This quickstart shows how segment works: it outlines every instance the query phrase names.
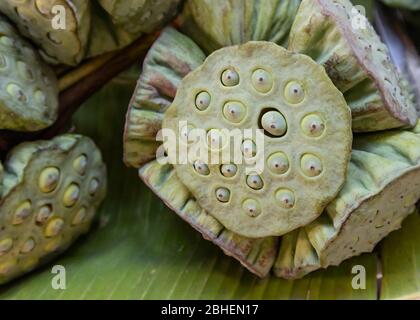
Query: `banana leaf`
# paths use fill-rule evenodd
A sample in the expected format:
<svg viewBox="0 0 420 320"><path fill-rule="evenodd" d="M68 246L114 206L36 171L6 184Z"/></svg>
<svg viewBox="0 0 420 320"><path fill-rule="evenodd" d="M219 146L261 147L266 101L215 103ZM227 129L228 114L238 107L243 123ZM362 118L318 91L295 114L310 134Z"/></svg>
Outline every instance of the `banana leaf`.
<svg viewBox="0 0 420 320"><path fill-rule="evenodd" d="M288 281L269 276L261 280L247 271L235 260L224 255L216 246L205 240L166 206L137 178L135 170L126 168L122 162L122 136L125 110L134 87L138 70L120 76L92 98L81 109L75 119L77 131L93 138L101 148L108 166L109 178L108 196L99 213L97 224L94 229L57 260L35 272L0 288L0 299L377 299L379 265L382 265L383 278L381 298L399 298L420 294L420 286L418 280L420 250L419 241L420 219L407 221L402 232L396 233L384 242L380 251L382 262L377 253L367 254L346 261L341 266L318 271L298 281ZM352 288L352 267L360 264L366 268L366 290L356 290ZM51 283L55 274L51 273L53 265L63 265L66 270L66 290L53 290Z"/></svg>

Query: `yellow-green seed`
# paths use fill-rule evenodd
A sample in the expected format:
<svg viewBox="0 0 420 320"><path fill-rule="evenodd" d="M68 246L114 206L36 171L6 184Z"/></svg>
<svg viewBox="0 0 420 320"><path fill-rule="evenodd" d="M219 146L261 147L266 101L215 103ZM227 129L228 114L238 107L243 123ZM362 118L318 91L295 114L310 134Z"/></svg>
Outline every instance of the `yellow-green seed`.
<svg viewBox="0 0 420 320"><path fill-rule="evenodd" d="M32 71L26 63L21 61L18 61L17 64L17 69L21 76L27 80L32 81L34 78L34 76Z"/></svg>
<svg viewBox="0 0 420 320"><path fill-rule="evenodd" d="M220 170L221 172L224 177L230 178L235 176L237 172L237 166L233 164L225 164L221 166Z"/></svg>
<svg viewBox="0 0 420 320"><path fill-rule="evenodd" d="M7 239L0 240L0 256L1 256L8 252L12 249L13 245L13 239L9 238L5 238Z"/></svg>
<svg viewBox="0 0 420 320"><path fill-rule="evenodd" d="M260 92L262 93L266 93L270 91L272 89L273 85L273 79L271 74L265 70L263 69L258 69L253 72L252 77L252 83L255 89Z"/></svg>
<svg viewBox="0 0 420 320"><path fill-rule="evenodd" d="M99 184L100 186L98 179L94 178L90 181L89 187L89 191L88 189L90 195L93 196L95 195L99 188Z"/></svg>
<svg viewBox="0 0 420 320"><path fill-rule="evenodd" d="M10 47L13 46L14 42L13 41L10 37L5 36L1 36L0 39L0 43L4 44L5 45Z"/></svg>
<svg viewBox="0 0 420 320"><path fill-rule="evenodd" d="M325 124L321 117L315 114L311 114L304 117L301 122L301 128L304 134L308 136L309 137L318 137L322 135L325 129Z"/></svg>
<svg viewBox="0 0 420 320"><path fill-rule="evenodd" d="M25 201L17 208L14 215L13 224L16 225L23 223L25 219L29 217L31 215L32 211L32 205L30 201Z"/></svg>
<svg viewBox="0 0 420 320"><path fill-rule="evenodd" d="M62 230L64 226L64 220L60 218L56 218L52 220L48 223L48 224L44 231L44 235L49 238L57 236Z"/></svg>
<svg viewBox="0 0 420 320"><path fill-rule="evenodd" d="M275 174L282 174L286 173L289 169L289 161L285 153L281 152L279 152L272 154L268 159L268 167L271 172Z"/></svg>
<svg viewBox="0 0 420 320"><path fill-rule="evenodd" d="M33 238L28 238L22 246L20 252L26 254L30 252L34 249L35 245L35 242Z"/></svg>
<svg viewBox="0 0 420 320"><path fill-rule="evenodd" d="M251 158L255 157L257 152L255 143L251 140L245 140L242 145L242 152L245 158Z"/></svg>
<svg viewBox="0 0 420 320"><path fill-rule="evenodd" d="M320 175L323 170L323 166L321 161L317 156L310 154L305 154L301 159L301 167L302 171L306 176L311 177L315 177L319 175Z"/></svg>
<svg viewBox="0 0 420 320"><path fill-rule="evenodd" d="M292 191L288 189L279 189L276 193L276 195L275 196L277 201L282 208L288 209L293 208L293 207L295 204L295 197L293 191Z"/></svg>
<svg viewBox="0 0 420 320"><path fill-rule="evenodd" d="M195 171L201 175L206 176L210 174L210 172L209 168L207 164L200 160L196 160L194 163L194 167Z"/></svg>
<svg viewBox="0 0 420 320"><path fill-rule="evenodd" d="M87 164L88 164L87 156L85 155L80 155L80 156L76 158L73 162L73 168L78 174L83 175L86 173Z"/></svg>
<svg viewBox="0 0 420 320"><path fill-rule="evenodd" d="M49 193L55 190L58 184L60 177L60 172L58 168L52 167L50 167L43 170L40 175L38 184L41 191L45 193Z"/></svg>
<svg viewBox="0 0 420 320"><path fill-rule="evenodd" d="M24 93L22 88L19 86L13 83L11 83L7 85L6 90L12 98L22 103L27 102L27 97Z"/></svg>
<svg viewBox="0 0 420 320"><path fill-rule="evenodd" d="M286 120L282 114L280 112L276 111L269 111L264 114L261 120L261 125L263 129L271 135L276 137L280 137L284 135L286 133L287 129L287 125Z"/></svg>
<svg viewBox="0 0 420 320"><path fill-rule="evenodd" d="M239 75L235 70L231 69L226 69L222 74L221 80L223 85L229 87L235 86L239 84Z"/></svg>
<svg viewBox="0 0 420 320"><path fill-rule="evenodd" d="M206 110L209 106L211 102L211 97L209 93L205 91L201 91L196 97L196 101L195 102L196 108L202 111Z"/></svg>
<svg viewBox="0 0 420 320"><path fill-rule="evenodd" d="M218 200L219 201L225 203L229 201L230 199L230 191L226 188L218 188L216 191L216 197Z"/></svg>
<svg viewBox="0 0 420 320"><path fill-rule="evenodd" d="M263 188L264 184L262 179L259 175L255 174L252 174L252 175L247 176L247 185L251 188L255 190L259 190Z"/></svg>
<svg viewBox="0 0 420 320"><path fill-rule="evenodd" d="M36 215L36 221L41 224L45 223L52 215L52 211L50 206L42 206L38 211Z"/></svg>
<svg viewBox="0 0 420 320"><path fill-rule="evenodd" d="M242 121L244 118L246 113L246 109L244 105L243 104L239 102L234 101L232 102L228 102L224 105L223 110L223 114L225 118L229 121L234 123L238 123Z"/></svg>
<svg viewBox="0 0 420 320"><path fill-rule="evenodd" d="M63 202L66 207L71 207L75 205L79 199L80 194L80 190L79 186L75 184L71 184L66 190L64 194Z"/></svg>
<svg viewBox="0 0 420 320"><path fill-rule="evenodd" d="M74 226L82 224L84 222L87 215L87 212L86 208L80 208L73 219L72 224Z"/></svg>
<svg viewBox="0 0 420 320"><path fill-rule="evenodd" d="M291 81L286 85L284 94L287 102L291 104L297 104L301 103L304 99L305 97L305 93L304 89L300 83L296 81Z"/></svg>
<svg viewBox="0 0 420 320"><path fill-rule="evenodd" d="M250 216L251 217L256 217L260 215L261 213L261 207L257 200L252 199L248 199L243 202L242 207L246 214Z"/></svg>
<svg viewBox="0 0 420 320"><path fill-rule="evenodd" d="M50 241L45 245L44 250L49 253L52 252L57 251L60 247L62 241L61 238L57 238Z"/></svg>

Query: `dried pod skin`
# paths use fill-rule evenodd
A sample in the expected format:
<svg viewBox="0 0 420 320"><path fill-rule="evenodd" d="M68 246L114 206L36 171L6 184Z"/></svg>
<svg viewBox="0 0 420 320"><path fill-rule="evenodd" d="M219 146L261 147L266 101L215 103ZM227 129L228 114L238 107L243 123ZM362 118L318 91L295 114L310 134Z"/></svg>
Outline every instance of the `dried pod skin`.
<svg viewBox="0 0 420 320"><path fill-rule="evenodd" d="M170 143L179 146L174 154L167 150L180 179L196 198L198 203L228 229L245 237L257 238L282 235L310 222L320 215L325 207L336 195L344 182L351 149L352 136L350 111L343 98L326 74L324 69L307 56L290 52L273 43L260 41L221 49L210 55L201 66L190 73L182 80L173 102L165 113L162 127L176 135L182 131L180 126L186 122L193 127L202 130L212 137L208 150L227 163L209 161L210 157L204 157L210 171L208 175L199 175L192 164L196 159L188 158L186 165L179 161L182 157L179 139ZM233 139L240 139L241 162L234 177L226 179L219 166L236 161L235 148L230 148L227 160L222 154L230 143L223 138L238 131L242 134L248 129L265 131L260 146L258 140L246 139L244 134ZM317 115L324 125L322 134L313 135L302 129L302 124L308 115ZM223 85L223 72L229 68L234 69L239 76L240 82L233 87ZM196 108L196 96L205 90L212 98L206 109ZM245 162L262 158L262 173L247 173ZM229 110L247 110L236 113L242 119L238 122L234 116L228 118L225 113L226 105L231 105L233 101L242 108L230 108ZM187 153L199 146L199 141L187 145ZM225 135L222 130L230 130Z"/></svg>
<svg viewBox="0 0 420 320"><path fill-rule="evenodd" d="M10 18L18 27L20 32L32 40L40 49L41 54L49 63L61 63L69 65L76 65L84 58L89 37L91 22L90 18L91 12L91 2L84 0L74 0L70 1L62 0L2 0L0 3L0 11ZM58 19L57 23L66 23L58 29L53 27L54 19ZM65 19L60 18L61 13L65 15ZM54 11L53 8L59 8L59 11Z"/></svg>
<svg viewBox="0 0 420 320"><path fill-rule="evenodd" d="M0 83L1 87L0 94L0 129L5 129L17 131L35 131L43 129L53 124L57 117L58 103L58 94L57 79L51 68L45 63L44 63L30 43L23 39L18 33L16 29L9 24L4 17L0 17Z"/></svg>
<svg viewBox="0 0 420 320"><path fill-rule="evenodd" d="M290 50L306 54L325 67L327 72L334 83L343 94L352 111L353 121L353 130L359 132L374 131L415 125L417 118L416 110L410 94L392 62L386 47L382 42L369 22L365 18L358 24L359 13L348 0L303 0L292 27L289 43Z"/></svg>
<svg viewBox="0 0 420 320"><path fill-rule="evenodd" d="M199 66L205 59L204 53L188 38L172 28L166 28L151 48L144 61L143 70L130 103L126 117L126 124L124 136L124 160L127 166L131 166L137 168L156 157L156 152L160 144L156 139L157 134L161 128L164 111L169 107L184 76Z"/></svg>
<svg viewBox="0 0 420 320"><path fill-rule="evenodd" d="M389 6L397 8L413 10L420 10L420 2L417 0L381 0L381 1Z"/></svg>
<svg viewBox="0 0 420 320"><path fill-rule="evenodd" d="M384 133L370 134L355 138L353 151L347 179L337 198L330 203L321 217L299 230L287 235L283 238L279 254L274 268L276 275L286 278L299 278L314 270L332 265L338 265L344 260L365 252L371 252L379 241L396 229L400 228L402 222L407 216L415 211L415 205L420 197L420 135L416 132L394 130ZM298 233L303 235L296 239Z"/></svg>
<svg viewBox="0 0 420 320"><path fill-rule="evenodd" d="M181 27L184 33L188 35L202 48L209 53L226 46L236 45L251 41L267 41L274 42L280 45L287 45L289 32L301 0L269 0L265 1L251 0L188 0L185 5L184 11L181 17Z"/></svg>
<svg viewBox="0 0 420 320"><path fill-rule="evenodd" d="M63 251L82 234L88 231L99 205L105 197L106 189L106 169L101 157L100 152L90 139L79 135L62 135L50 141L40 141L24 143L14 148L9 154L5 162L5 169L3 183L3 195L0 201L0 284L7 282L25 273L46 262ZM87 159L85 170L82 174L74 168L73 162L82 155ZM93 194L90 189L92 182L96 180L97 184Z"/></svg>
<svg viewBox="0 0 420 320"><path fill-rule="evenodd" d="M97 0L100 4L111 16L114 24L121 27L126 31L133 34L144 33L150 33L162 27L172 19L174 18L182 1L180 0Z"/></svg>

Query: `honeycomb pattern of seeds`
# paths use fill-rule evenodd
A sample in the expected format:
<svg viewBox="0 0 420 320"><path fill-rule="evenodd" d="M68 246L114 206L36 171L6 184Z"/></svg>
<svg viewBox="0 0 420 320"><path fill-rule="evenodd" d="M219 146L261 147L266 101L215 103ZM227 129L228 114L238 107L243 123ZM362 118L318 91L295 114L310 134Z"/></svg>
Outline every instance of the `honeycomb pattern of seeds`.
<svg viewBox="0 0 420 320"><path fill-rule="evenodd" d="M87 216L87 212L86 208L82 207L82 208L78 210L74 218L73 217L72 225L75 226L82 224L85 220Z"/></svg>
<svg viewBox="0 0 420 320"><path fill-rule="evenodd" d="M285 96L286 101L290 103L291 104L298 104L302 102L305 98L305 92L301 84L296 81L291 81L286 85L284 94Z"/></svg>
<svg viewBox="0 0 420 320"><path fill-rule="evenodd" d="M295 197L294 192L288 189L281 189L277 191L275 196L277 201L282 208L289 209L293 208L295 204Z"/></svg>
<svg viewBox="0 0 420 320"><path fill-rule="evenodd" d="M272 89L273 85L273 79L271 74L265 70L263 69L258 69L253 72L252 77L252 82L253 86L258 92L263 93L267 93Z"/></svg>
<svg viewBox="0 0 420 320"><path fill-rule="evenodd" d="M52 215L52 210L51 206L45 205L47 206L42 206L38 211L36 215L36 221L38 224L42 224L46 222Z"/></svg>
<svg viewBox="0 0 420 320"><path fill-rule="evenodd" d="M198 110L203 111L207 109L210 105L211 101L211 97L209 93L207 91L203 91L199 93L196 98L195 105Z"/></svg>
<svg viewBox="0 0 420 320"><path fill-rule="evenodd" d="M255 157L257 153L257 149L256 145L253 140L248 139L243 142L241 150L245 158L249 159Z"/></svg>
<svg viewBox="0 0 420 320"><path fill-rule="evenodd" d="M12 249L13 245L13 239L9 238L5 238L7 239L0 240L0 256L1 256L8 252Z"/></svg>
<svg viewBox="0 0 420 320"><path fill-rule="evenodd" d="M94 178L90 180L88 191L91 196L94 196L98 190L100 186L98 179Z"/></svg>
<svg viewBox="0 0 420 320"><path fill-rule="evenodd" d="M197 173L201 175L206 176L210 174L210 170L207 164L200 160L196 160L194 163L194 168Z"/></svg>
<svg viewBox="0 0 420 320"><path fill-rule="evenodd" d="M223 203L225 203L229 202L230 198L230 191L226 188L218 188L215 193L216 195L217 200Z"/></svg>
<svg viewBox="0 0 420 320"><path fill-rule="evenodd" d="M248 216L253 217L253 218L259 216L261 213L261 207L257 200L252 199L248 199L243 202L242 207L245 212Z"/></svg>
<svg viewBox="0 0 420 320"><path fill-rule="evenodd" d="M23 223L31 214L32 212L32 205L30 201L24 201L15 211L13 219L13 224L16 225Z"/></svg>
<svg viewBox="0 0 420 320"><path fill-rule="evenodd" d="M224 117L229 121L233 123L237 123L241 122L244 118L246 114L246 108L242 103L238 102L234 101L236 102L228 102L224 105L223 110Z"/></svg>
<svg viewBox="0 0 420 320"><path fill-rule="evenodd" d="M235 176L237 172L237 166L234 164L225 164L220 167L220 171L223 176L227 178L231 178Z"/></svg>
<svg viewBox="0 0 420 320"><path fill-rule="evenodd" d="M67 207L72 207L76 204L79 199L80 195L80 189L78 185L76 184L71 184L66 190L64 194L63 201L64 205Z"/></svg>
<svg viewBox="0 0 420 320"><path fill-rule="evenodd" d="M24 254L26 254L32 251L35 247L35 240L32 238L28 238L22 246L20 252Z"/></svg>
<svg viewBox="0 0 420 320"><path fill-rule="evenodd" d="M314 177L318 176L322 173L323 169L323 166L321 161L317 156L310 154L305 154L301 159L301 167L302 171L306 176L310 177Z"/></svg>
<svg viewBox="0 0 420 320"><path fill-rule="evenodd" d="M280 175L286 173L289 169L289 161L286 155L282 152L279 152L275 153L270 156L269 157L267 161L268 167L271 172L277 175Z"/></svg>
<svg viewBox="0 0 420 320"><path fill-rule="evenodd" d="M311 114L304 117L301 122L301 128L304 134L309 137L313 137L314 138L319 137L324 133L325 129L325 123L323 119L319 116L315 114Z"/></svg>
<svg viewBox="0 0 420 320"><path fill-rule="evenodd" d="M80 156L76 158L73 162L73 167L76 172L81 175L85 175L88 163L88 160L86 155L80 155Z"/></svg>
<svg viewBox="0 0 420 320"><path fill-rule="evenodd" d="M227 87L231 87L235 86L239 84L239 75L235 70L231 69L227 69L222 73L221 80L223 85Z"/></svg>
<svg viewBox="0 0 420 320"><path fill-rule="evenodd" d="M60 218L55 218L49 222L44 231L44 235L49 238L57 236L63 229L64 225L64 220Z"/></svg>
<svg viewBox="0 0 420 320"><path fill-rule="evenodd" d="M287 125L286 120L282 114L280 112L276 111L269 111L264 114L261 119L261 127L270 135L274 137L281 137L286 134L287 129Z"/></svg>
<svg viewBox="0 0 420 320"><path fill-rule="evenodd" d="M19 102L23 103L27 102L28 98L27 97L20 86L19 86L16 84L12 83L7 85L6 90L12 98Z"/></svg>
<svg viewBox="0 0 420 320"><path fill-rule="evenodd" d="M54 167L50 167L43 170L40 175L39 178L38 184L41 191L45 193L49 193L55 190L57 186L60 179L60 173L59 169Z"/></svg>
<svg viewBox="0 0 420 320"><path fill-rule="evenodd" d="M259 175L255 174L253 174L248 176L246 181L248 186L253 189L255 190L259 190L263 188L264 187L264 183L262 179Z"/></svg>

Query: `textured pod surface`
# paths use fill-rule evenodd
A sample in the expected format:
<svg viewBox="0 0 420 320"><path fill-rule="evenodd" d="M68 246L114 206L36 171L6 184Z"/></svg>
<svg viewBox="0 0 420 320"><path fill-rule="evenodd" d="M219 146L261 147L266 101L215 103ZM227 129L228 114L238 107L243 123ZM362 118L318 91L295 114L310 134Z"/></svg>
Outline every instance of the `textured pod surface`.
<svg viewBox="0 0 420 320"><path fill-rule="evenodd" d="M228 46L241 44L250 41L270 41L282 45L287 45L289 32L301 0L269 0L265 1L251 0L187 0L181 19L182 30L192 38L202 48L208 53L223 47Z"/></svg>
<svg viewBox="0 0 420 320"><path fill-rule="evenodd" d="M415 211L415 205L420 197L420 136L415 131L394 131L385 133L371 134L355 138L353 151L346 182L336 199L329 204L322 216L312 223L283 237L278 258L274 268L276 275L287 278L298 278L316 269L340 264L344 260L365 252L371 252L377 243L391 232L399 228L403 220L410 214Z"/></svg>
<svg viewBox="0 0 420 320"><path fill-rule="evenodd" d="M420 2L417 0L380 0L384 3L392 7L400 8L404 9L415 10L420 10Z"/></svg>
<svg viewBox="0 0 420 320"><path fill-rule="evenodd" d="M86 232L89 228L97 208L104 198L106 190L106 170L99 151L90 139L77 135L62 135L50 141L40 141L21 144L12 150L5 161L5 169L3 183L3 195L0 201L0 283L6 282L24 273L28 272L66 249L77 237Z"/></svg>
<svg viewBox="0 0 420 320"><path fill-rule="evenodd" d="M335 87L322 67L306 56L290 52L275 44L267 42L250 42L243 45L220 49L209 56L203 64L184 78L178 90L174 101L165 113L163 127L178 135L178 139L165 145L171 162L175 166L178 176L196 198L197 202L228 229L244 236L256 238L281 235L313 221L338 192L344 182L351 149L352 136L350 111L341 94ZM196 152L202 145L202 140L189 139L190 128L198 129L208 136L203 153ZM225 177L221 169L221 165L231 163L238 165L235 177ZM200 174L193 165L196 160L204 161L210 169L210 174ZM239 82L229 83L224 82L223 74L228 69L239 76ZM264 132L263 139L259 139L255 134L259 128ZM251 130L253 134L251 138L246 137L245 130ZM262 171L247 173L248 168ZM186 150L185 155L180 151L185 144Z"/></svg>
<svg viewBox="0 0 420 320"><path fill-rule="evenodd" d="M129 33L150 33L163 26L173 18L174 18L178 11L178 7L181 5L181 0L98 0L101 5L112 17L114 24L121 27Z"/></svg>
<svg viewBox="0 0 420 320"><path fill-rule="evenodd" d="M234 257L252 272L260 276L264 276L268 274L274 262L277 244L276 238L254 239L245 238L225 229L223 225L201 208L193 197L191 193L179 179L172 165L162 165L155 160L158 148L162 144L156 140L157 133L162 128L163 114L172 103L182 79L204 61L205 55L192 40L172 28L166 28L152 47L145 59L142 73L131 101L127 114L124 138L124 159L126 164L140 169L139 174L141 179L174 211L194 228L200 232L204 238L211 241L222 249L228 255ZM206 168L200 163L196 163L195 167L205 173ZM235 168L230 166L225 168L226 172L234 172Z"/></svg>
<svg viewBox="0 0 420 320"><path fill-rule="evenodd" d="M57 80L53 72L48 65L44 63L30 43L23 39L18 33L16 29L9 24L4 17L0 17L0 125L0 129L7 129L19 131L36 131L47 127L53 123L57 117L58 101L58 93Z"/></svg>
<svg viewBox="0 0 420 320"><path fill-rule="evenodd" d="M9 17L18 27L20 32L31 39L40 49L41 54L48 62L55 63L63 63L69 65L77 65L84 57L89 37L91 23L90 19L91 11L91 1L81 0L4 0L0 2L0 11ZM53 19L58 15L51 10L54 8L63 8L65 13L65 29L53 29Z"/></svg>
<svg viewBox="0 0 420 320"><path fill-rule="evenodd" d="M368 21L361 16L348 0L339 0L335 1L325 0L304 0L299 8L297 15L292 27L289 44L289 49L306 54L324 66L333 82L343 93L352 111L354 131L374 131L415 125L417 118L415 107L408 91L391 60L387 48L381 41L373 28Z"/></svg>

